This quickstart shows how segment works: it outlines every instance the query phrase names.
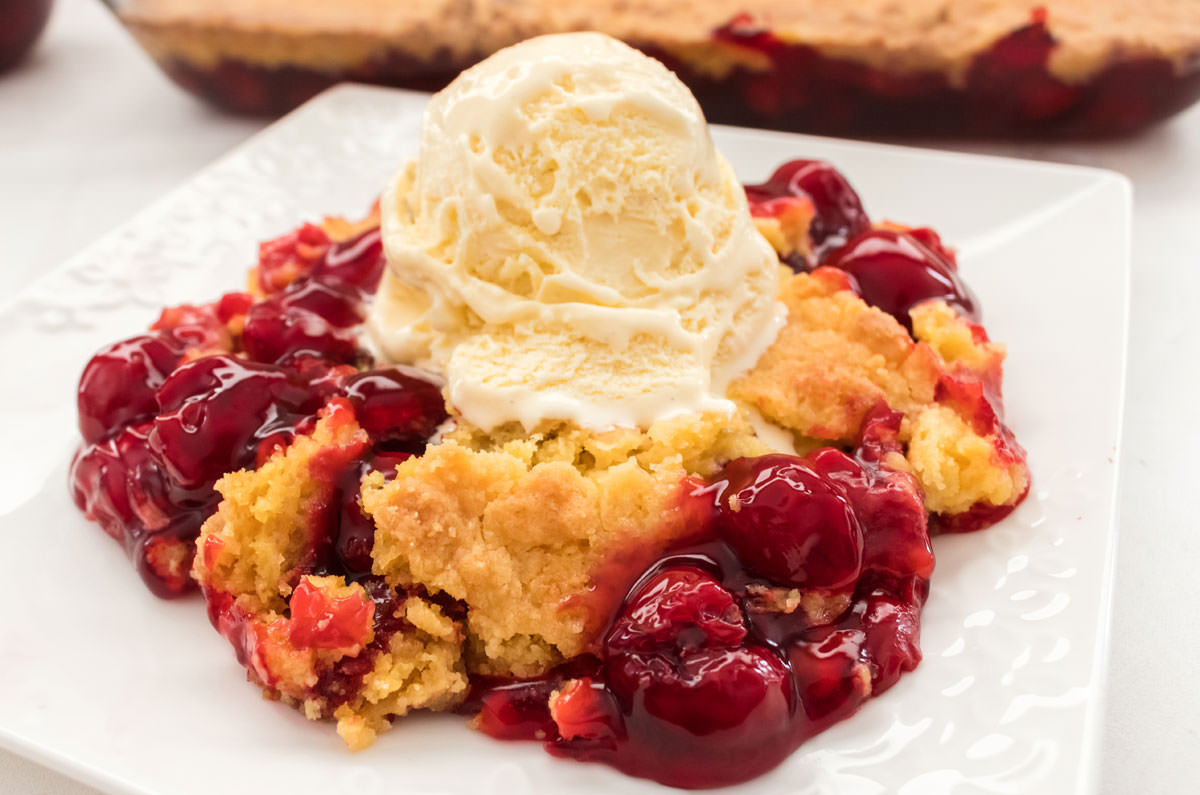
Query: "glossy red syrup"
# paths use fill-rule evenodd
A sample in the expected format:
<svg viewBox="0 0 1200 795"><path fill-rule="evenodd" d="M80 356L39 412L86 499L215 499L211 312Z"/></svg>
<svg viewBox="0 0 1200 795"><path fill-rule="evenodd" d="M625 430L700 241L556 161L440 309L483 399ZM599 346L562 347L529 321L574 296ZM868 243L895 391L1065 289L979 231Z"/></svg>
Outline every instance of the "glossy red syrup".
<svg viewBox="0 0 1200 795"><path fill-rule="evenodd" d="M826 253L843 245L851 238L870 229L870 221L857 194L842 174L827 162L800 159L787 162L778 168L765 183L745 186L752 214L760 216L775 216L784 211L790 201L803 200L810 201L815 212L809 227L810 244L816 261L822 261Z"/></svg>
<svg viewBox="0 0 1200 795"><path fill-rule="evenodd" d="M959 276L954 262L922 243L913 234L885 229L872 229L857 236L823 260L822 265L840 269L851 276L853 289L869 304L891 315L912 333L910 310L924 301L940 299L974 322L980 321L979 304L971 290Z"/></svg>
<svg viewBox="0 0 1200 795"><path fill-rule="evenodd" d="M857 193L841 173L824 161L796 160L781 165L765 183L745 186L751 214L762 217L783 216L791 202L801 201L811 203L813 214L808 233L811 257L790 262L793 269L804 271L823 266L838 268L850 276L850 287L868 303L893 316L912 333L911 309L924 301L942 299L972 321L979 321L978 300L959 276L953 252L946 248L933 230L923 228L903 230L873 227Z"/></svg>
<svg viewBox="0 0 1200 795"><path fill-rule="evenodd" d="M477 725L488 734L505 739L539 739L555 755L610 764L628 773L683 788L708 788L749 780L773 768L806 739L853 713L866 698L884 691L919 663L919 617L933 565L920 489L910 476L880 466L881 452L895 448L900 415L880 409L868 422L862 443L853 456L827 448L803 458L781 455L732 461L707 491L713 501L710 519L698 538L656 560L636 581L605 634L599 658L584 658L529 682L478 681L470 705L478 711ZM828 599L843 596L842 611L814 622L804 610L767 610L764 594L786 595L795 586Z"/></svg>
<svg viewBox="0 0 1200 795"><path fill-rule="evenodd" d="M319 227L309 225L262 245L257 278L268 297L258 300L245 293L228 294L212 304L167 308L149 332L102 349L85 367L78 390L79 426L85 442L74 459L70 479L75 503L125 546L151 590L163 597L191 590L190 570L195 536L220 499L212 485L226 472L255 467L298 434L310 431L322 406L344 395L380 448L379 456L417 453L445 417L439 386L414 371L388 368L360 374L357 365L363 358L351 329L364 318L364 302L382 275L383 257L377 228L342 242L331 241Z"/></svg>

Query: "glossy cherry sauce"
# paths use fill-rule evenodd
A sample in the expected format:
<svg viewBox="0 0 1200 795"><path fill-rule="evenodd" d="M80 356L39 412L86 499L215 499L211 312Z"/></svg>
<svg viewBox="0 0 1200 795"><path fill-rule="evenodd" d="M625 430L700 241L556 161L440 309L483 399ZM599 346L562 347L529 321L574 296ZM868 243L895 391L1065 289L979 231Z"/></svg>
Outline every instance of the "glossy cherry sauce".
<svg viewBox="0 0 1200 795"><path fill-rule="evenodd" d="M610 764L630 774L685 788L707 788L749 780L776 766L803 741L854 712L866 698L884 691L919 663L919 616L934 565L920 489L911 477L880 466L881 452L896 449L900 415L882 409L868 420L864 440L853 456L828 448L801 458L783 455L733 460L709 486L698 488L688 498L711 503L709 518L694 536L641 572L625 573L635 581L594 654L573 660L546 676L523 682L478 679L469 704L482 731L503 739L540 739L554 755ZM825 606L814 615L786 600L804 591Z"/></svg>
<svg viewBox="0 0 1200 795"><path fill-rule="evenodd" d="M912 333L911 309L924 301L941 299L975 322L980 318L977 298L959 276L954 255L931 229L874 228L856 191L839 171L824 161L796 160L781 165L766 182L745 186L752 214L761 217L782 217L791 203L803 202L812 206L812 217L808 231L810 256L793 259L789 264L798 271L810 271L821 266L834 267L850 275L850 287L869 304L889 313Z"/></svg>
<svg viewBox="0 0 1200 795"><path fill-rule="evenodd" d="M446 416L439 386L409 369L391 368L360 373L357 365L364 359L352 330L364 317L364 303L382 275L383 256L377 228L342 242L331 241L320 228L309 225L263 245L257 277L266 297L258 300L245 293L230 294L210 305L177 307L165 310L150 332L104 348L85 367L78 390L79 421L83 442L70 471L74 499L81 509L124 545L152 591L166 597L192 588L189 572L199 527L214 510L219 498L212 485L226 472L255 467L298 434L310 431L321 408L338 395L348 399L382 454L416 453Z"/></svg>

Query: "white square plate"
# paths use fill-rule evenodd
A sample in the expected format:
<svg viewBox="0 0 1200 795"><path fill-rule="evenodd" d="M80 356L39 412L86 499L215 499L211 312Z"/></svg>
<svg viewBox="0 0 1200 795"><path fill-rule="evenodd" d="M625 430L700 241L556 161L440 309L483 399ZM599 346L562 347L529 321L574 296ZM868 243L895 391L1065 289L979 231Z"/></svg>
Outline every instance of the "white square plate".
<svg viewBox="0 0 1200 795"><path fill-rule="evenodd" d="M7 440L0 450L0 526L6 569L0 589L0 744L107 790L161 793L492 792L651 792L663 789L603 767L553 759L535 743L500 743L467 729L461 716L423 716L403 720L366 752L350 755L330 726L309 723L288 707L261 700L194 598L165 603L149 595L116 545L75 510L67 493L66 468L76 437L73 392L82 364L98 346L144 329L164 304L204 301L241 285L260 241L324 214L361 214L401 162L415 154L424 95L347 85L328 92L279 122L0 308L6 387L0 397ZM1123 390L1129 260L1129 187L1120 176L1088 169L726 128L713 135L744 181L760 181L780 162L797 157L827 158L848 174L874 218L932 225L961 250L961 271L982 299L988 330L1010 348L1005 385L1008 421L1028 450L1035 483L1029 499L1008 520L982 533L936 539L937 568L924 618L924 664L855 716L805 745L777 770L743 787L743 792L888 793L986 792L1067 793L1095 788L1115 526L1116 461Z"/></svg>

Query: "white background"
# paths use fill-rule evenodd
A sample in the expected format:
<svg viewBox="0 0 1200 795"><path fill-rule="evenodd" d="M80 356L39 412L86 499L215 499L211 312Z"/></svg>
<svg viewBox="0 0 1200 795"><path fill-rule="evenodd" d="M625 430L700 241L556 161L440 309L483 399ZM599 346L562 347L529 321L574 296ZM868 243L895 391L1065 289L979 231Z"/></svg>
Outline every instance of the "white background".
<svg viewBox="0 0 1200 795"><path fill-rule="evenodd" d="M1200 291L1200 110L1200 106L1165 125L1128 141L1092 144L956 145L952 148L1095 165L1121 171L1133 181L1135 193L1134 261L1128 397L1122 464L1122 502L1102 788L1105 793L1167 793L1192 791L1200 736L1200 681L1193 676L1200 653L1200 625L1193 606L1200 603L1200 543L1193 481L1200 438L1193 420L1200 381L1200 327L1193 320ZM230 118L209 110L168 83L96 1L60 0L46 37L28 63L0 77L0 271L11 294L264 125L263 121ZM0 750L0 792L84 793L92 790Z"/></svg>

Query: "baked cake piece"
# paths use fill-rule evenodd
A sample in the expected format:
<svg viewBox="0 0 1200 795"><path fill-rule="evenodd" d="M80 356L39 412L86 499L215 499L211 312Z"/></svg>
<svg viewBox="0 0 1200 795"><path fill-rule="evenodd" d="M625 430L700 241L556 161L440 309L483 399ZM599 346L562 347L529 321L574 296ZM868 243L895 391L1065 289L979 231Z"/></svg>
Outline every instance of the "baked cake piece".
<svg viewBox="0 0 1200 795"><path fill-rule="evenodd" d="M770 468L802 459L774 455L743 417L685 415L639 430L587 431L564 423L530 435L514 424L487 433L462 422L419 456L354 468L371 439L350 417L355 409L335 401L311 438L299 438L256 471L228 475L216 486L225 499L201 532L196 572L217 623L266 692L299 703L310 717L334 717L351 747L363 747L394 716L418 707L478 709L478 726L500 736L540 736L564 754L602 758L642 774L663 777L588 733L615 721L614 691L594 687L606 660L623 654L612 647L612 617L630 609L627 593L642 572L668 569L673 553L722 543L722 513L744 514L740 499L712 505L713 489L726 494L746 467ZM744 551L725 550L728 591L731 606L766 621L815 628L862 620L850 607L879 589L917 609L931 564L924 514L930 512L936 529L970 529L993 522L1018 503L1030 484L1023 454L995 413L1004 351L956 307L974 304L968 293L918 303L910 309L911 334L897 317L863 301L851 259L843 266L781 268L780 293L789 310L787 325L759 363L730 387L730 396L788 432L824 483L864 482L851 500L866 540L895 562L835 588L760 576L778 564ZM766 235L782 241L781 259L816 258L826 240L814 240L812 199L797 193L771 198L777 212L758 215ZM357 623L320 651L295 647L296 631L282 633L297 590L348 607L321 612L336 627L348 611ZM845 660L832 667L851 684L833 715L886 688L901 669L916 663L910 630L888 630L886 647L906 661L880 681L878 667ZM953 256L930 231L867 226L860 235L882 234L887 241L909 241L926 258L919 266L952 268ZM347 503L367 517L371 538L357 562L347 566ZM382 647L361 606L372 600L399 624ZM505 687L469 698L467 681L496 681ZM808 724L781 734L767 748L783 754L779 742L818 730ZM605 716L580 729L579 711ZM858 464L827 446L857 449ZM359 520L349 522L350 535L362 540ZM814 681L833 675L817 668Z"/></svg>
<svg viewBox="0 0 1200 795"><path fill-rule="evenodd" d="M862 236L880 236L918 259L910 267L953 269L953 256L930 231L871 224L856 197L831 202L829 188L850 189L829 166L796 160L776 182L748 188L759 228L780 253L780 293L789 322L760 362L729 388L746 415L684 415L638 430L587 431L565 424L530 435L514 424L485 432L461 422L426 449L446 414L437 384L401 367L359 372L363 355L338 327L362 318L354 303L377 284L381 267L376 212L359 224L331 218L263 244L248 294L232 294L211 305L166 310L153 333L110 348L89 365L81 386L81 425L88 440L74 468L76 492L85 508L126 544L160 594L185 590L192 567L213 619L257 684L314 718L332 718L351 748L366 747L392 718L415 709L468 709L490 734L550 738L556 752L590 758L610 753L588 733L604 723L580 727L579 710L613 710L591 703L603 670L601 660L618 656L608 630L642 572L670 569L671 556L721 545L724 507L712 501L746 466L781 467L753 428L765 422L785 430L805 465L854 503L854 523L895 563L879 571L853 565L859 579L831 588L762 575L771 562L747 564L725 546L722 584L691 583L758 621L816 628L862 623L870 599L881 587L909 611L918 609L931 565L924 511L937 529L971 529L991 523L1013 508L1029 487L1024 457L997 413L1003 352L966 313L976 311L968 290L907 306L909 333L893 302L845 252ZM813 680L850 682L829 721L885 688L917 660L914 619L883 633L898 666L887 673L848 659L812 669ZM207 411L193 441L217 437L231 452L210 471L184 455L173 408ZM783 732L767 747L776 758L823 722ZM207 513L193 569L189 532ZM625 757L609 761L660 779ZM481 683L523 681L490 692ZM857 462L827 447L857 450Z"/></svg>
<svg viewBox="0 0 1200 795"><path fill-rule="evenodd" d="M725 461L770 451L739 419L704 414L662 421L643 432L621 429L599 435L568 427L503 443L463 428L423 455L400 464L389 483L378 473L365 482L361 503L376 524L372 571L403 587L418 584L432 592L445 593L467 604L472 671L493 675L526 677L539 675L564 660L595 649L598 634L604 630L629 584L614 582L604 588L595 588L596 572L619 567L639 573L668 546L696 532L697 516L707 508L691 504L692 475L713 475Z"/></svg>
<svg viewBox="0 0 1200 795"><path fill-rule="evenodd" d="M102 350L85 369L78 396L83 443L70 473L78 505L126 546L146 581L162 596L200 586L212 621L259 687L315 719L331 719L351 749L365 748L396 718L420 709L474 714L474 725L492 736L541 740L556 755L599 761L676 786L711 786L745 780L777 764L805 739L847 716L919 663L919 618L933 568L930 532L984 528L1013 510L1030 487L1024 454L1001 419L1002 351L980 326L978 302L959 278L953 252L930 230L871 221L847 181L827 163L796 160L747 192L752 217L779 257L769 260L788 319L772 345L727 391L736 411L676 414L643 428L592 429L550 421L529 432L515 421L485 430L462 419L435 376L409 367L376 365L357 333L384 266L376 209L362 223L330 218L263 243L246 293L231 293L212 304L167 309L150 332Z"/></svg>
<svg viewBox="0 0 1200 795"><path fill-rule="evenodd" d="M1014 506L1029 486L1023 455L984 398L982 388L990 370L998 376L1004 350L988 342L985 334L941 302L926 303L913 309L915 331L913 338L890 316L863 303L847 284L844 272L822 268L811 274L798 274L787 279L782 292L789 309L789 323L756 367L731 386L731 396L758 410L764 418L794 433L801 449L854 442L867 414L881 404L904 413L901 438L907 444L906 463L924 487L926 507L935 515L964 513L977 505ZM974 402L962 393L977 395Z"/></svg>
<svg viewBox="0 0 1200 795"><path fill-rule="evenodd" d="M573 428L521 440L489 439L470 429L362 477L361 494L346 492L359 478L371 441L348 400L334 398L314 428L254 471L231 473L216 484L224 499L200 532L195 569L214 623L266 694L294 703L310 718L333 718L351 748L364 748L391 719L416 708L474 710L478 727L497 736L547 739L557 754L608 761L633 773L688 787L703 781L733 782L784 757L797 743L849 713L917 663L917 617L933 565L919 485L903 468L898 413L880 408L867 417L853 456L825 447L802 458L770 454L737 417L682 417L645 431L596 435ZM688 740L685 767L675 751L646 753L647 733L678 724L695 731L695 719L733 721L737 733ZM358 505L375 525L368 575L345 552L359 525L345 520L348 505ZM781 512L789 522L814 522L822 541L788 553L778 520ZM648 685L670 709L633 719L617 705ZM728 714L704 717L684 706L699 687L730 704ZM767 699L775 718L766 722L746 688L779 687L793 676L801 683L798 698L787 687ZM753 645L760 633L795 646L784 667ZM660 676L674 666L698 666L686 685ZM696 762L698 756L724 760L736 753L742 764ZM838 648L817 650L836 636Z"/></svg>
<svg viewBox="0 0 1200 795"><path fill-rule="evenodd" d="M346 575L317 575L330 544L327 528L337 510L338 479L344 470L356 469L370 439L355 420L353 408L342 398L326 407L311 436L302 436L255 471L229 473L216 484L223 498L216 513L206 522L199 539L194 574L203 591L213 625L230 641L250 677L270 695L295 704L310 718L336 718L339 732L352 748L366 747L391 718L416 709L447 709L463 699L468 686L463 657L465 633L457 605L431 600L426 594L396 589L375 577L347 582Z"/></svg>
<svg viewBox="0 0 1200 795"><path fill-rule="evenodd" d="M749 0L734 6L715 0L644 0L623 3L533 0L471 5L441 0L416 4L347 0L335 4L278 0L131 0L118 6L121 20L179 84L220 104L243 111L280 112L342 78L425 89L439 89L463 69L499 49L531 36L574 30L596 30L621 38L667 62L699 97L710 120L832 133L1013 134L1099 134L1130 131L1184 108L1200 95L1200 8L1188 0L921 0L872 2Z"/></svg>
<svg viewBox="0 0 1200 795"><path fill-rule="evenodd" d="M903 413L899 439L905 443L906 468L921 482L934 531L965 530L993 522L1010 512L1030 488L1024 452L1002 420L1001 391L1004 346L991 342L979 320L978 301L958 276L955 255L931 229L871 223L856 193L839 173L822 162L797 160L780 167L766 183L746 187L758 228L790 267L781 279L781 295L789 310L787 324L756 366L731 385L730 396L758 411L764 418L791 432L798 449L807 450L824 444L849 445L857 438L866 416L880 404Z"/></svg>

